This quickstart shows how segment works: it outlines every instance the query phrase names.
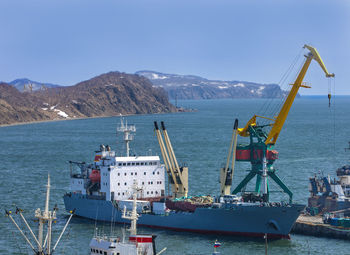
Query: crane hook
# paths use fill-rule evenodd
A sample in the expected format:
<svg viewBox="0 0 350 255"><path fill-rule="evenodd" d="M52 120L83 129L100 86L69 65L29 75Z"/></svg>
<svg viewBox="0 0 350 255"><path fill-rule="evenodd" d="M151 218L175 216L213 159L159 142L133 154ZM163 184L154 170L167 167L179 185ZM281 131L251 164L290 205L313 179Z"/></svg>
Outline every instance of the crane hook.
<svg viewBox="0 0 350 255"><path fill-rule="evenodd" d="M331 105L331 94L329 92L328 96L329 102L329 108Z"/></svg>

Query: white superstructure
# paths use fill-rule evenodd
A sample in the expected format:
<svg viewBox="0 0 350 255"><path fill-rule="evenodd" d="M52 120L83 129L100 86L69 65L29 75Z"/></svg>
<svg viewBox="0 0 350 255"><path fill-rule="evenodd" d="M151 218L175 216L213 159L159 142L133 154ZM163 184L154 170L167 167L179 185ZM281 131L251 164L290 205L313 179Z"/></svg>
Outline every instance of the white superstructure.
<svg viewBox="0 0 350 255"><path fill-rule="evenodd" d="M133 138L132 132L136 131L135 125L128 125L121 122L120 126L117 130L124 133L124 140L126 144L126 156L117 156L116 152L111 150L110 146L101 145L100 150L95 152L95 158L94 163L90 164L75 162L71 162L71 191L78 194L103 197L104 200L111 201L116 201L125 200L130 198L130 189L135 180L138 186L142 188L142 192L138 195L138 199L146 199L163 197L165 194L165 174L163 165L161 165L159 156L128 156L130 153L129 143Z"/></svg>

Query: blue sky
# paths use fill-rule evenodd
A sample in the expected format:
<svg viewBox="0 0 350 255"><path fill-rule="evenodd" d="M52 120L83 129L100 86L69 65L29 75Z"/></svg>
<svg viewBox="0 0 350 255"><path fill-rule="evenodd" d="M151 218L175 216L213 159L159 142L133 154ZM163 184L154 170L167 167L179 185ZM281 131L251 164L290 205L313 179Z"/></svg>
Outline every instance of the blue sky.
<svg viewBox="0 0 350 255"><path fill-rule="evenodd" d="M305 43L311 44L317 48L329 71L336 74L335 85L336 94L350 94L349 74L350 66L350 1L340 0L277 0L273 1L253 0L219 0L215 1L165 0L129 0L125 1L113 0L94 1L86 0L34 0L30 1L0 0L0 80L9 81L18 78L26 77L38 81L67 85L71 85L109 71L120 71L130 73L140 70L153 70L161 72L199 75L210 79L243 80L264 83L277 83ZM317 63L313 62L305 80L312 85L312 89L302 89L301 94L328 94L328 83Z"/></svg>

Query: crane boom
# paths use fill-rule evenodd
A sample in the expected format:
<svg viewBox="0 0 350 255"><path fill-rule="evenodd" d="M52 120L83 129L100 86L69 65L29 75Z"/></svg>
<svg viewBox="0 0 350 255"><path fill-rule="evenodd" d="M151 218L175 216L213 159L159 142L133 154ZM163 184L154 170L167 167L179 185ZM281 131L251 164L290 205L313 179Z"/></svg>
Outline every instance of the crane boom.
<svg viewBox="0 0 350 255"><path fill-rule="evenodd" d="M304 45L304 48L307 48L310 52L306 55L306 59L301 70L298 75L288 96L279 113L279 114L274 122L266 140L265 141L265 145L271 144L275 144L286 119L288 115L290 109L292 105L300 87L308 87L302 84L302 83L306 73L312 60L315 59L319 64L325 73L327 77L334 77L334 74L330 74L327 70L317 50L313 47L308 45Z"/></svg>
<svg viewBox="0 0 350 255"><path fill-rule="evenodd" d="M166 129L163 121L161 122L163 136L158 128L158 124L155 120L154 124L157 137L160 147L163 159L169 179L169 182L171 186L172 194L175 198L180 197L187 197L188 191L188 168L185 166L179 166L172 146ZM162 137L163 137L164 135L164 142Z"/></svg>

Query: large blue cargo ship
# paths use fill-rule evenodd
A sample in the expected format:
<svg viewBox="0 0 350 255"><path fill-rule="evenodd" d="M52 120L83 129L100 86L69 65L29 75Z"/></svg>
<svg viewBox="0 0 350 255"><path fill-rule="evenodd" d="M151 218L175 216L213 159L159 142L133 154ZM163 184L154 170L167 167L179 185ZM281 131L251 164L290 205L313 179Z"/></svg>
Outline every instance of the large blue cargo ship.
<svg viewBox="0 0 350 255"><path fill-rule="evenodd" d="M279 206L263 206L259 203L255 204L249 203L223 203L220 207L214 206L203 208L198 208L193 212L169 210L169 211L164 210L164 213L156 212L140 213L141 216L138 221L138 225L157 228L172 229L170 230L197 232L207 234L239 235L243 236L262 237L267 234L269 238L289 238L289 234L293 225L304 207L303 205L294 204ZM104 200L90 198L85 195L68 193L64 197L65 206L67 210L76 209L75 214L85 218L103 221L112 221L120 223L127 223L127 221L121 218L122 212L113 202Z"/></svg>
<svg viewBox="0 0 350 255"><path fill-rule="evenodd" d="M64 195L64 201L67 212L75 209L75 214L82 217L100 221L111 221L119 223L128 223L121 217L124 208L131 208L131 188L134 182L142 188L138 194L137 209L140 216L138 225L182 231L187 231L214 234L238 235L255 237L267 234L269 238L288 238L292 227L305 205L286 203L270 203L252 196L223 195L218 197L205 196L191 197L187 196L187 168L183 167L177 169L183 174L172 179L169 176L177 174L166 165L161 165L159 156L129 156L129 142L133 138L131 133L136 131L135 126L122 123L117 131L123 132L126 145L126 156L120 157L108 146L101 145L99 150L95 152L95 159L93 163L71 162L71 191ZM168 184L172 186L172 194L165 194L165 175L166 171L169 177ZM162 149L162 155L168 157L175 153L164 154ZM175 157L169 163L177 164ZM168 145L171 141L165 140Z"/></svg>

